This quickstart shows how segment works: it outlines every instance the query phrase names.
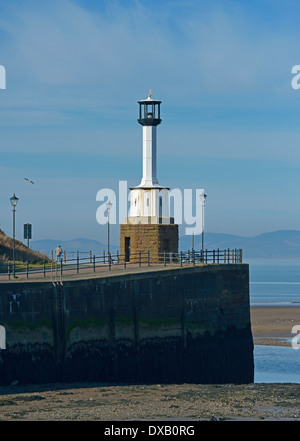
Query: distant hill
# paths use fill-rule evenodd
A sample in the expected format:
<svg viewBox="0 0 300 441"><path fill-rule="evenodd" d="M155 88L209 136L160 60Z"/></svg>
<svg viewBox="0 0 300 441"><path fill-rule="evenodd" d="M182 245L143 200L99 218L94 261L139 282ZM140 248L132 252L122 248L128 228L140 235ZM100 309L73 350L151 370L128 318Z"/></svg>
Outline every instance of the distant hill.
<svg viewBox="0 0 300 441"><path fill-rule="evenodd" d="M99 241L91 239L83 238L78 238L73 240L63 241L55 240L51 239L37 240L31 242L31 248L47 254L49 256L54 249L60 244L64 252L74 252L78 251L83 252L87 252L91 251L96 252L102 252L107 249L107 244L104 244ZM117 251L119 248L113 245L110 245L111 252Z"/></svg>
<svg viewBox="0 0 300 441"><path fill-rule="evenodd" d="M204 247L208 249L228 249L241 248L245 257L265 258L290 257L300 257L300 230L277 230L279 231L265 233L251 237L247 237L229 234L215 233L205 233L204 240L205 238ZM107 250L107 245L95 240L84 238L79 238L73 240L63 241L46 239L42 240L32 241L31 248L50 255L51 251L55 249L57 245L61 245L63 250L71 252L79 251L84 252L92 251L97 252ZM181 236L179 242L179 246L180 250L185 251L192 248L192 236ZM194 246L196 250L201 250L201 234L194 237ZM110 245L111 252L118 250L120 246Z"/></svg>
<svg viewBox="0 0 300 441"><path fill-rule="evenodd" d="M234 235L218 233L205 233L204 238L204 248L211 249L228 249L241 248L245 257L267 258L290 257L300 257L300 230L277 230L279 231L265 233L251 237L246 237ZM180 247L182 250L191 249L192 245L192 236L185 236L180 238ZM195 245L195 249L201 249L201 236L195 236L194 241Z"/></svg>
<svg viewBox="0 0 300 441"><path fill-rule="evenodd" d="M46 255L42 253L38 253L34 251L26 246L21 242L15 239L15 261L19 261L31 263L38 263L42 261L48 259ZM8 262L13 260L13 239L5 234L1 229L0 232L0 265Z"/></svg>

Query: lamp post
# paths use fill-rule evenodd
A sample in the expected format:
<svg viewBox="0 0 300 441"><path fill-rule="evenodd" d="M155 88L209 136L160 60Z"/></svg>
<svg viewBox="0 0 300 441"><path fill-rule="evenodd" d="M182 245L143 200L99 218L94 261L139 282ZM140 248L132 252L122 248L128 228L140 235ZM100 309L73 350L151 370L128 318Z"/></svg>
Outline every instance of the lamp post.
<svg viewBox="0 0 300 441"><path fill-rule="evenodd" d="M108 202L106 204L108 212L108 257L110 253L110 210L113 204L112 204L109 199Z"/></svg>
<svg viewBox="0 0 300 441"><path fill-rule="evenodd" d="M208 196L204 194L204 191L201 195L200 193L200 198L202 210L202 257L203 259L204 247L204 211L205 201L207 197Z"/></svg>
<svg viewBox="0 0 300 441"><path fill-rule="evenodd" d="M13 209L12 212L13 210L13 277L15 277L15 216L16 206L18 202L19 199L15 196L15 192L12 197L10 199Z"/></svg>

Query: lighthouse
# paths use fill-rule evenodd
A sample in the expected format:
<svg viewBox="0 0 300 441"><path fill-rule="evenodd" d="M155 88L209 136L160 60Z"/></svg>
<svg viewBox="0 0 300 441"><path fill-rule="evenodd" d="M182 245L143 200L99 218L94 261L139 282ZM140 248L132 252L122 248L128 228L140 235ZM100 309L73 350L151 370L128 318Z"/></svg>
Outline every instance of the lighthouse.
<svg viewBox="0 0 300 441"><path fill-rule="evenodd" d="M121 226L120 243L121 254L125 254L127 260L136 260L139 253L145 254L149 252L154 258L161 257L162 253L178 253L178 225L174 224L174 218L170 217L169 200L169 192L170 188L159 184L157 176L157 128L161 123L161 101L152 98L152 92L150 89L146 99L138 101L138 122L142 127L142 148L143 152L142 177L140 184L134 187L130 188L130 206L129 215Z"/></svg>

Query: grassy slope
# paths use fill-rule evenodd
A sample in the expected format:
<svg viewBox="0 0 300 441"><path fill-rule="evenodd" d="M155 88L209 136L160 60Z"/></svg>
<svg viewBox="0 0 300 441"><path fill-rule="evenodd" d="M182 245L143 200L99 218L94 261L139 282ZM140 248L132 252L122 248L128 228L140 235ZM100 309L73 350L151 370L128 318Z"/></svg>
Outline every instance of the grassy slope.
<svg viewBox="0 0 300 441"><path fill-rule="evenodd" d="M40 263L44 260L49 262L49 258L45 255L41 253L33 251L21 242L17 240L15 242L15 261L34 263ZM13 239L5 234L1 229L0 232L0 265L9 261L13 261Z"/></svg>

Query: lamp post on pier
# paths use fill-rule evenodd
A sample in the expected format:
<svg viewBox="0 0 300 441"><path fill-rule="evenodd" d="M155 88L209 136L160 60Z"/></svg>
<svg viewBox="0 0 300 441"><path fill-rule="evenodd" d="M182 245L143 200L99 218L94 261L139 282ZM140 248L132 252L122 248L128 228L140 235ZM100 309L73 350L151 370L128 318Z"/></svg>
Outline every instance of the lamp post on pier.
<svg viewBox="0 0 300 441"><path fill-rule="evenodd" d="M13 208L13 246L13 277L15 277L15 216L16 206L18 202L19 198L15 197L15 192L12 197L10 199L11 204Z"/></svg>
<svg viewBox="0 0 300 441"><path fill-rule="evenodd" d="M203 259L204 247L204 213L205 201L207 197L208 196L204 194L204 191L201 195L200 193L200 198L202 210L202 257Z"/></svg>
<svg viewBox="0 0 300 441"><path fill-rule="evenodd" d="M108 212L108 257L110 254L110 210L113 204L112 204L109 199L108 202L106 204Z"/></svg>

